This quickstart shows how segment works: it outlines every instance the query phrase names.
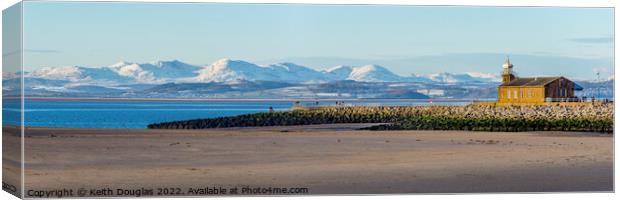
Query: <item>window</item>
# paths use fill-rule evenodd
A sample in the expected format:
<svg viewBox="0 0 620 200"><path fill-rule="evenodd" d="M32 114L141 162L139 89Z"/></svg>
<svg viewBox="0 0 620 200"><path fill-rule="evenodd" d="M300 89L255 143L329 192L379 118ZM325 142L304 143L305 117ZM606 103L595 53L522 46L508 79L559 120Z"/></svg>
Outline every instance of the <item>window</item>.
<svg viewBox="0 0 620 200"><path fill-rule="evenodd" d="M514 98L518 98L518 91L516 90L513 91Z"/></svg>
<svg viewBox="0 0 620 200"><path fill-rule="evenodd" d="M510 90L507 90L507 98L510 99L511 98L511 94Z"/></svg>
<svg viewBox="0 0 620 200"><path fill-rule="evenodd" d="M532 91L533 90L529 89L527 91L527 96L528 98L532 98L533 96Z"/></svg>
<svg viewBox="0 0 620 200"><path fill-rule="evenodd" d="M568 97L568 92L567 88L564 88L563 92L564 90L564 97Z"/></svg>

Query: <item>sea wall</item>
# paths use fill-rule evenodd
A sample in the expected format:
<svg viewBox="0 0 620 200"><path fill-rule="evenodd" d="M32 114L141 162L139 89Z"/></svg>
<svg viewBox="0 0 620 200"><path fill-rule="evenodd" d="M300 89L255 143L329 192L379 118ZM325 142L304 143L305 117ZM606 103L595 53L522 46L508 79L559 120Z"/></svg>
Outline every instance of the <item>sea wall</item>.
<svg viewBox="0 0 620 200"><path fill-rule="evenodd" d="M379 107L357 106L327 107L281 112L260 113L226 117L180 121L154 124L149 125L148 128L155 129L195 129L237 127L298 125L344 123L388 123L390 124L368 128L372 130L402 130L406 129L437 130L471 130L494 131L552 131L556 130L573 131L613 132L613 103L593 104L578 106L554 106L542 105L520 106L497 106L479 105L457 106L405 106Z"/></svg>

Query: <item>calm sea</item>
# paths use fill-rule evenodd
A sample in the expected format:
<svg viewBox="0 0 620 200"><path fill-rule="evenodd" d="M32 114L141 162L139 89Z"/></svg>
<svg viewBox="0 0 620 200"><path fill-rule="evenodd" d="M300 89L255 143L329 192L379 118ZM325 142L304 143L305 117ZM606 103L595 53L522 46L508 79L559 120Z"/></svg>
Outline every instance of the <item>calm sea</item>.
<svg viewBox="0 0 620 200"><path fill-rule="evenodd" d="M262 112L267 112L271 106L275 111L283 111L290 110L295 101L210 101L206 102L188 101L125 101L63 100L26 100L24 114L24 125L30 127L53 127L76 128L146 128L147 124L170 121L230 116ZM427 100L357 100L353 101L345 101L345 105L390 106L423 105L465 105L467 101L443 101L431 103ZM19 103L15 100L3 100L3 124L10 124L15 125L19 124ZM336 104L334 100L329 101L319 101L318 104L314 101L301 102L302 105L311 106L331 106Z"/></svg>

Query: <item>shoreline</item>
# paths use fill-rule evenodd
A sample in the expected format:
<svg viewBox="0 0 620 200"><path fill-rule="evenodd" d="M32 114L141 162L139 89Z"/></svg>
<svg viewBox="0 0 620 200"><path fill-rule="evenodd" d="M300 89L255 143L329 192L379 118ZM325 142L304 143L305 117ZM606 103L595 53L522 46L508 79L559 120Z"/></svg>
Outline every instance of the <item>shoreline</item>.
<svg viewBox="0 0 620 200"><path fill-rule="evenodd" d="M31 136L40 136L40 133L52 132L58 135L82 135L84 134L89 135L101 133L107 135L127 135L127 133L136 134L168 133L172 132L181 134L186 133L190 134L195 133L203 133L208 134L208 132L233 131L249 131L254 132L259 131L280 131L284 133L289 132L301 131L306 132L329 131L354 131L363 128L372 126L386 124L384 123L343 123L341 124L327 124L305 125L277 126L249 127L232 127L222 128L200 129L178 129L174 130L139 128L141 129L127 128L75 128L53 127L24 127L24 131L32 131ZM19 126L9 125L4 125L2 129L10 129L14 130L8 132L12 132L19 129Z"/></svg>
<svg viewBox="0 0 620 200"><path fill-rule="evenodd" d="M379 134L383 132L405 132L412 131L435 132L446 132L483 133L501 133L512 134L525 133L546 134L557 135L555 134L570 135L607 136L613 137L613 133L585 131L520 131L516 132L496 131L478 131L448 130L370 130L366 128L382 125L386 125L390 123L337 123L333 124L320 124L298 125L276 126L233 127L198 129L159 129L137 128L78 128L56 127L23 127L25 131L33 131L38 133L52 131L58 135L75 135L105 133L105 135L128 135L124 132L130 132L134 134L168 133L173 132L180 134L187 133L202 133L228 131L248 131L252 132L269 131L277 131L285 133L290 132L309 132L332 131L365 131ZM21 127L12 125L3 125L2 128L7 129L17 130ZM28 135L31 136L40 136L38 135ZM90 133L84 131L91 131Z"/></svg>

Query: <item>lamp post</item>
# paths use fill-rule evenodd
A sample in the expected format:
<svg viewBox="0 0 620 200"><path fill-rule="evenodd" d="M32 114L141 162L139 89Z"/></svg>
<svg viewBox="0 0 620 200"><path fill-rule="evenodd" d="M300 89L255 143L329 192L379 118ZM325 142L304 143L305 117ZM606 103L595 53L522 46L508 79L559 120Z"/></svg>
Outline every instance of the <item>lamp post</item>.
<svg viewBox="0 0 620 200"><path fill-rule="evenodd" d="M600 73L598 70L596 74L597 75L597 79L596 81L598 85L597 84L596 90L597 99L600 99L601 97L601 93L600 95L601 90L600 86L601 87Z"/></svg>

